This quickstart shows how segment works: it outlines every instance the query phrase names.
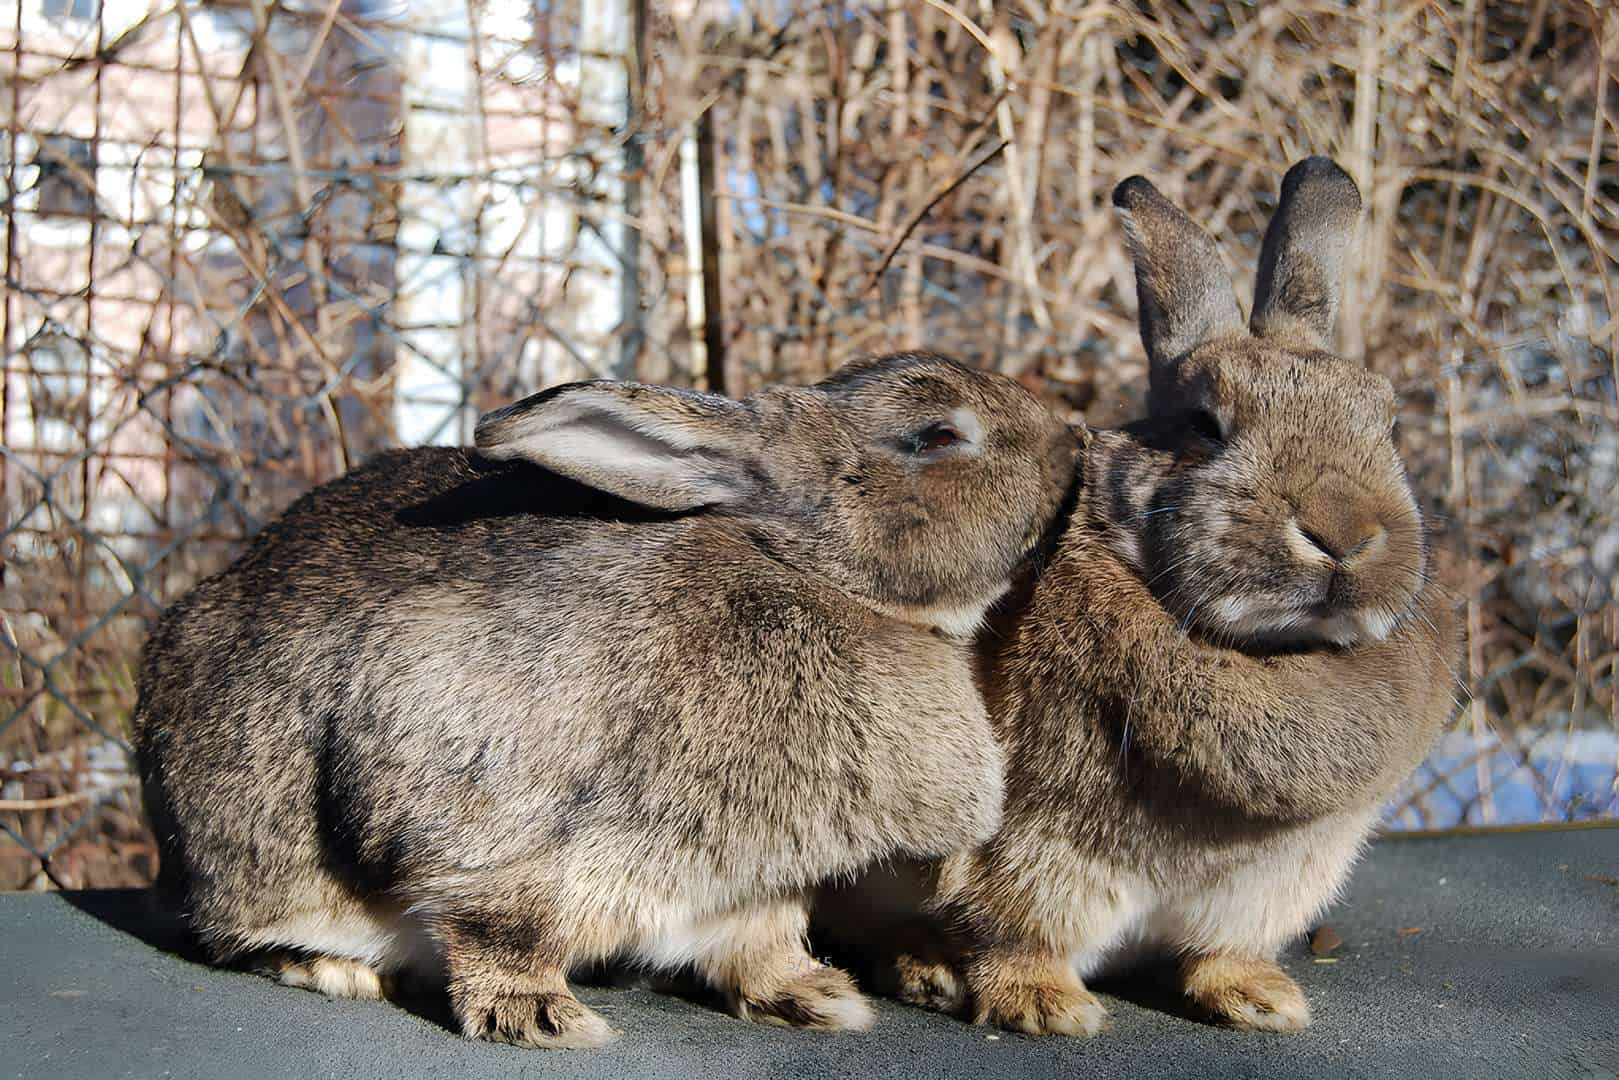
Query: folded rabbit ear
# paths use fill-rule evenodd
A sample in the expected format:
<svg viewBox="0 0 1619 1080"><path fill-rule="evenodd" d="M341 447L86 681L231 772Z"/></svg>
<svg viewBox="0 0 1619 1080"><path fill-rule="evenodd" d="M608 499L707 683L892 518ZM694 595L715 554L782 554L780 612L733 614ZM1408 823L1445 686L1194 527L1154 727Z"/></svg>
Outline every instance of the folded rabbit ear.
<svg viewBox="0 0 1619 1080"><path fill-rule="evenodd" d="M1231 282L1211 236L1142 177L1136 175L1118 184L1111 197L1125 230L1127 246L1135 265L1141 335L1150 361L1152 387L1157 388L1173 375L1174 364L1197 346L1214 337L1245 332Z"/></svg>
<svg viewBox="0 0 1619 1080"><path fill-rule="evenodd" d="M482 416L476 428L475 443L485 456L499 460L522 459L613 495L653 508L680 511L739 501L758 490L760 448L754 413L742 403L719 396L632 383L601 381L562 385Z"/></svg>
<svg viewBox="0 0 1619 1080"><path fill-rule="evenodd" d="M1259 266L1251 330L1257 337L1297 336L1319 348L1329 348L1339 302L1345 257L1355 232L1362 206L1358 189L1347 173L1329 158L1318 156L1305 159L1292 166L1283 179L1278 207L1265 233Z"/></svg>

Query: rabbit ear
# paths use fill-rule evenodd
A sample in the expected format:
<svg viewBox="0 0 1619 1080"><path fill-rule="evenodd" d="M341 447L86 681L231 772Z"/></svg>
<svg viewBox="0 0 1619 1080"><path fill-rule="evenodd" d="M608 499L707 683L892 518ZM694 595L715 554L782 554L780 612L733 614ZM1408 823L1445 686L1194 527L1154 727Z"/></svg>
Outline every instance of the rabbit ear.
<svg viewBox="0 0 1619 1080"><path fill-rule="evenodd" d="M649 507L677 512L741 500L758 489L756 478L762 474L754 413L744 404L720 396L623 382L600 381L569 384L549 390L482 416L476 427L475 444L485 456L500 460L523 459L585 484Z"/></svg>
<svg viewBox="0 0 1619 1080"><path fill-rule="evenodd" d="M1345 257L1361 213L1361 197L1353 180L1331 159L1316 155L1295 164L1283 178L1278 207L1266 230L1259 264L1255 303L1250 325L1255 336L1301 335L1317 347L1328 348L1338 307Z"/></svg>
<svg viewBox="0 0 1619 1080"><path fill-rule="evenodd" d="M1151 366L1151 381L1155 387L1169 374L1174 363L1203 342L1217 336L1243 332L1242 319L1229 278L1212 237L1141 176L1131 177L1118 184L1111 197L1125 230L1127 245L1136 269L1140 329Z"/></svg>

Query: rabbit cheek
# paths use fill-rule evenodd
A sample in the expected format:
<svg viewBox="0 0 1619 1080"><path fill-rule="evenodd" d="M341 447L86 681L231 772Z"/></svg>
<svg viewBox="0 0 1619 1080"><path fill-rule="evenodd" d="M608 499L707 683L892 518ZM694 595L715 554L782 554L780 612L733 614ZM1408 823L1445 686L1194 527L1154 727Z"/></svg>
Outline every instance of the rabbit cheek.
<svg viewBox="0 0 1619 1080"><path fill-rule="evenodd" d="M845 564L853 560L855 589L870 597L879 611L913 624L935 628L954 638L970 637L978 630L989 607L1006 592L1021 554L1002 533L931 512L923 499L912 497L895 501L853 549L833 550L832 556Z"/></svg>
<svg viewBox="0 0 1619 1080"><path fill-rule="evenodd" d="M1232 610L1232 605L1245 592L1252 567L1265 564L1258 554L1246 550L1254 543L1254 525L1235 514L1204 478L1194 477L1180 491L1178 511L1154 522L1155 539L1151 546L1165 601L1187 625L1198 624L1222 634L1232 632L1234 621L1226 616L1246 614Z"/></svg>

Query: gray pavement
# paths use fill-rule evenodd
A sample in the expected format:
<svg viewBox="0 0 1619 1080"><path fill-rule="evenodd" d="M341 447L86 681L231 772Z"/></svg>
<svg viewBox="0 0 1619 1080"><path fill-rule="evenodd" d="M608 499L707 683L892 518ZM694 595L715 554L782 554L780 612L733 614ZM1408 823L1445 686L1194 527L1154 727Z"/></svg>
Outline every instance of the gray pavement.
<svg viewBox="0 0 1619 1080"><path fill-rule="evenodd" d="M624 1033L604 1051L529 1051L463 1041L435 1021L384 1003L338 1002L245 974L212 970L182 957L184 941L147 911L141 894L0 895L0 1078L207 1077L601 1077L821 1077L1269 1076L1508 1077L1619 1076L1619 828L1381 841L1359 869L1347 897L1325 920L1345 941L1325 964L1299 944L1286 959L1312 1000L1317 1023L1295 1036L1241 1034L1189 1020L1148 990L1113 986L1114 1029L1093 1040L1032 1039L983 1029L887 1002L868 1034L819 1034L755 1027L698 1003L641 990L584 988L581 995Z"/></svg>

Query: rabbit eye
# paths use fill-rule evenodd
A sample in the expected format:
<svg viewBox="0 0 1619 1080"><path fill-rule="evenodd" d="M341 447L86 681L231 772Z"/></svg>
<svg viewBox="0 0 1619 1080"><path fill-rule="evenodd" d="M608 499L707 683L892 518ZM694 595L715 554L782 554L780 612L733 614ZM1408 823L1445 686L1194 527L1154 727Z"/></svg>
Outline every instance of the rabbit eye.
<svg viewBox="0 0 1619 1080"><path fill-rule="evenodd" d="M948 423L934 423L910 436L910 448L913 453L919 454L946 449L962 442L964 437Z"/></svg>
<svg viewBox="0 0 1619 1080"><path fill-rule="evenodd" d="M1223 443L1225 439L1225 433L1217 417L1207 410L1196 410L1189 414L1187 418L1189 429L1199 437L1215 443Z"/></svg>

